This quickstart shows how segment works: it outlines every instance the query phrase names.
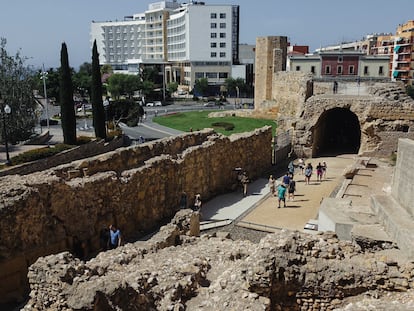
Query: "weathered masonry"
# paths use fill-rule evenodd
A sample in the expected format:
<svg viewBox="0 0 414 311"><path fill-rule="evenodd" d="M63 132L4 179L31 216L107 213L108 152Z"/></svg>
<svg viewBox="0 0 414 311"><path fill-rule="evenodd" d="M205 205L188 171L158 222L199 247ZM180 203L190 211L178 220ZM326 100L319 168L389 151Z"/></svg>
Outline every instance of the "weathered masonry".
<svg viewBox="0 0 414 311"><path fill-rule="evenodd" d="M271 146L272 134L270 126L249 133L237 134L227 137L217 134L210 129L160 140L126 148L52 168L48 170L21 176L13 175L0 178L0 292L0 302L14 299L19 300L27 289L27 269L38 257L67 250L72 250L76 241L82 242L85 252L95 253L99 248L99 232L111 223L116 223L122 230L126 240L139 236L155 228L174 215L179 205L180 194L186 190L190 203L196 193L200 193L204 200L233 189L237 182L235 167L243 167L253 179L270 168L271 162Z"/></svg>

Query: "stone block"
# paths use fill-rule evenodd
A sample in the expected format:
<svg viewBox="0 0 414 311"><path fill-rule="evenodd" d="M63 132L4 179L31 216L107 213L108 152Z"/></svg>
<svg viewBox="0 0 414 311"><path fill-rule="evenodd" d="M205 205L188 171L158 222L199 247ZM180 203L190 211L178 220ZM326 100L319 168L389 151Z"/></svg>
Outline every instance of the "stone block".
<svg viewBox="0 0 414 311"><path fill-rule="evenodd" d="M320 231L331 231L337 234L339 239L346 240L351 240L352 238L351 232L353 227L356 223L345 211L351 206L351 200L343 199L325 198L322 202L319 210L318 229Z"/></svg>

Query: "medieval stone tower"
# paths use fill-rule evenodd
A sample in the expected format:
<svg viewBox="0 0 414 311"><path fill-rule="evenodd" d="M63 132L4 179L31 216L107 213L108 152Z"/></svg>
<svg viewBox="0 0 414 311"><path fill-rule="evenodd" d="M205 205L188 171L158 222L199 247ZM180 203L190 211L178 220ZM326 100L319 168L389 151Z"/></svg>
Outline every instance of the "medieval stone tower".
<svg viewBox="0 0 414 311"><path fill-rule="evenodd" d="M288 41L286 36L269 36L267 37L258 37L256 40L256 55L255 64L256 68L255 81L255 100L256 105L261 103L271 97L272 89L273 73L286 70L287 51Z"/></svg>

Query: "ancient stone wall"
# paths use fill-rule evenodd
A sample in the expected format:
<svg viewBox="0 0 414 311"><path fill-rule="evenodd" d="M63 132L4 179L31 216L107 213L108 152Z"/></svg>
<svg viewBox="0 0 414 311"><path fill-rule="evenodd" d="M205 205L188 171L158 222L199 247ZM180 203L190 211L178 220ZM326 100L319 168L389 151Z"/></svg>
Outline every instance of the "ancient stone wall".
<svg viewBox="0 0 414 311"><path fill-rule="evenodd" d="M401 89L396 84L388 88L388 91L380 95L378 89L374 90L372 95L368 96L340 96L328 95L314 96L308 99L303 105L300 114L301 117L295 120L295 139L294 144L301 147L305 154L310 157L312 156L312 150L314 139L314 129L322 114L334 108L346 108L357 116L361 130L361 143L359 154L364 155L387 157L398 150L398 138L414 138L414 101L407 96L403 96ZM398 96L391 94L399 92Z"/></svg>
<svg viewBox="0 0 414 311"><path fill-rule="evenodd" d="M279 233L266 235L257 245L245 240L233 241L224 233L199 237L188 236L189 225L197 216L182 210L171 224L161 229L159 233L148 241L134 243L106 252L87 262L80 261L66 252L38 259L30 268L29 277L31 290L30 299L22 310L208 310L284 310L292 311L335 310L342 307L346 310L374 310L353 308L343 300L350 298L359 303L358 295L367 297L371 295L377 299L376 304L386 310L408 310L413 301L413 297L402 299L390 295L396 292L407 292L407 298L412 293L414 263L395 260L399 255L398 251L378 252L364 252L358 244L339 240L334 233L311 235L283 230Z"/></svg>
<svg viewBox="0 0 414 311"><path fill-rule="evenodd" d="M0 171L0 177L3 176L15 174L23 175L51 168L62 164L69 163L76 160L112 151L125 145L125 136L115 138L109 142L105 142L105 140L93 141L62 152L53 156L43 159L10 167Z"/></svg>
<svg viewBox="0 0 414 311"><path fill-rule="evenodd" d="M264 102L270 98L272 94L272 90L273 74L281 70L285 70L287 50L287 37L281 36L270 36L268 37L260 37L256 39L255 64L255 81L261 81L255 84L255 107L259 107Z"/></svg>
<svg viewBox="0 0 414 311"><path fill-rule="evenodd" d="M200 193L203 200L207 200L213 196L233 189L237 182L235 167L244 167L253 180L271 166L271 147L272 135L270 126L250 133L238 134L227 137L215 133L210 129L120 149L103 155L77 161L44 171L23 176L11 175L0 179L0 275L0 298L5 299L10 298L14 295L22 295L27 267L40 256L72 249L76 239L84 245L84 251L92 253L99 248L99 232L111 223L116 223L122 230L125 239L132 239L158 226L162 221L170 219L177 209L181 192L186 191L191 205L195 193Z"/></svg>

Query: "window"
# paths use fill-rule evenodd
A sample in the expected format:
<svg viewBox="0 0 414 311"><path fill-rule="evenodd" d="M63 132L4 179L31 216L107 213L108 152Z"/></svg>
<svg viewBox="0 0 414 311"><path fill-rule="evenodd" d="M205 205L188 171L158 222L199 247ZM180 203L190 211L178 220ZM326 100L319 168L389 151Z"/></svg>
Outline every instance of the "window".
<svg viewBox="0 0 414 311"><path fill-rule="evenodd" d="M311 66L311 73L315 74L315 66Z"/></svg>
<svg viewBox="0 0 414 311"><path fill-rule="evenodd" d="M211 42L210 47L212 48L216 48L217 47L217 43L215 42Z"/></svg>
<svg viewBox="0 0 414 311"><path fill-rule="evenodd" d="M364 66L364 75L368 75L368 66Z"/></svg>
<svg viewBox="0 0 414 311"><path fill-rule="evenodd" d="M331 74L331 69L330 65L326 65L325 70L325 74Z"/></svg>
<svg viewBox="0 0 414 311"><path fill-rule="evenodd" d="M344 57L340 56L338 58L338 63L342 63L343 62L343 58Z"/></svg>
<svg viewBox="0 0 414 311"><path fill-rule="evenodd" d="M383 70L383 66L380 66L378 70L378 74L381 75L385 74L384 73Z"/></svg>
<svg viewBox="0 0 414 311"><path fill-rule="evenodd" d="M215 23L211 23L211 27L210 25L211 29L213 29L217 28L217 24Z"/></svg>
<svg viewBox="0 0 414 311"><path fill-rule="evenodd" d="M220 33L220 38L226 38L226 33Z"/></svg>
<svg viewBox="0 0 414 311"><path fill-rule="evenodd" d="M217 73L213 72L207 72L206 75L207 78L212 79L217 79Z"/></svg>
<svg viewBox="0 0 414 311"><path fill-rule="evenodd" d="M220 56L221 58L226 57L226 53L224 52L220 52Z"/></svg>
<svg viewBox="0 0 414 311"><path fill-rule="evenodd" d="M295 69L296 71L300 71L300 66L296 66Z"/></svg>
<svg viewBox="0 0 414 311"><path fill-rule="evenodd" d="M204 73L202 72L195 72L195 79L200 79L204 78Z"/></svg>
<svg viewBox="0 0 414 311"><path fill-rule="evenodd" d="M226 23L220 23L220 27L221 29L225 29L226 27Z"/></svg>
<svg viewBox="0 0 414 311"><path fill-rule="evenodd" d="M217 53L215 52L211 52L211 57L213 58L217 57Z"/></svg>
<svg viewBox="0 0 414 311"><path fill-rule="evenodd" d="M224 42L220 42L220 48L225 48L226 47L226 43Z"/></svg>
<svg viewBox="0 0 414 311"><path fill-rule="evenodd" d="M222 19L226 18L226 13L220 13L220 18Z"/></svg>
<svg viewBox="0 0 414 311"><path fill-rule="evenodd" d="M215 13L211 13L210 16L211 19L216 19L217 18L217 14Z"/></svg>
<svg viewBox="0 0 414 311"><path fill-rule="evenodd" d="M211 33L211 38L217 38L217 33Z"/></svg>
<svg viewBox="0 0 414 311"><path fill-rule="evenodd" d="M338 65L337 68L337 74L339 75L343 74L343 66L342 65Z"/></svg>
<svg viewBox="0 0 414 311"><path fill-rule="evenodd" d="M354 74L354 67L355 66L351 65L349 67L349 74L352 74L350 75Z"/></svg>
<svg viewBox="0 0 414 311"><path fill-rule="evenodd" d="M219 78L222 79L227 79L228 77L228 73L226 72L220 72L219 74Z"/></svg>

